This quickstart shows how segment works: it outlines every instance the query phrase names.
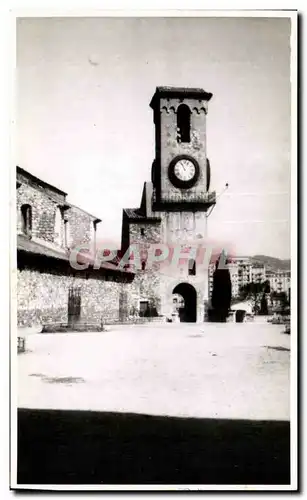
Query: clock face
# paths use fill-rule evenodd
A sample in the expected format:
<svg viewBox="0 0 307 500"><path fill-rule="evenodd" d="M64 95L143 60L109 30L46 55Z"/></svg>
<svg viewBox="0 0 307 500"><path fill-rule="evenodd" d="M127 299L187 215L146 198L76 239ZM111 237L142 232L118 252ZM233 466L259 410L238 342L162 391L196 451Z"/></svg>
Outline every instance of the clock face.
<svg viewBox="0 0 307 500"><path fill-rule="evenodd" d="M199 177L200 171L198 163L194 158L187 155L179 155L172 160L169 166L168 172L170 180L174 186L183 189L189 189L195 185Z"/></svg>
<svg viewBox="0 0 307 500"><path fill-rule="evenodd" d="M175 165L174 169L174 173L177 178L182 181L190 181L194 178L196 170L194 163L191 160L187 159L180 159Z"/></svg>

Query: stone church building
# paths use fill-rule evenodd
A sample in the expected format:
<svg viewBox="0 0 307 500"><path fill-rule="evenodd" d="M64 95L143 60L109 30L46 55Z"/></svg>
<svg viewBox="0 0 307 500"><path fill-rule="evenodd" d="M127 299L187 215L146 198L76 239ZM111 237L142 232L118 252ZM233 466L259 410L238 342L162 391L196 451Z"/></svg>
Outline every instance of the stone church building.
<svg viewBox="0 0 307 500"><path fill-rule="evenodd" d="M126 302L121 299L128 291L134 276L126 270L121 270L113 262L104 262L98 270L90 266L85 270L77 270L70 265L70 250L83 244L94 250L96 242L96 228L100 220L68 202L65 193L39 179L21 168L17 167L17 284L17 326L24 326L66 324L69 328L81 323L93 328L99 327L101 323L124 321L128 313L119 305Z"/></svg>
<svg viewBox="0 0 307 500"><path fill-rule="evenodd" d="M203 255L206 250L208 210L217 202L215 192L210 192L210 165L207 157L206 138L206 120L209 101L213 95L201 89L158 87L150 103L152 109L155 129L155 157L152 165L151 182L145 182L140 208L124 209L123 214L122 248L127 248L137 242L143 251L142 271L136 274L135 280L140 284L140 299L144 308L153 303L159 314L166 316L171 312L178 295L182 297L184 306L179 309L181 321L201 322L205 320L208 303L208 263ZM167 258L160 262L148 263L148 249L158 247L161 242L166 248Z"/></svg>
<svg viewBox="0 0 307 500"><path fill-rule="evenodd" d="M17 301L18 325L30 326L37 323L46 324L60 323L69 325L109 323L168 318L177 310L181 321L200 322L205 321L209 294L208 262L204 257L206 243L208 210L216 203L215 193L210 191L210 164L207 156L206 139L206 123L208 103L213 95L201 89L185 88L157 87L150 103L155 129L155 156L151 171L151 182L145 182L140 207L123 209L122 242L117 258L104 262L96 269L91 260L84 270L72 268L69 257L71 249L86 243L91 250L91 256L96 254L96 228L100 219L67 202L67 194L39 179L21 168L17 167Z"/></svg>

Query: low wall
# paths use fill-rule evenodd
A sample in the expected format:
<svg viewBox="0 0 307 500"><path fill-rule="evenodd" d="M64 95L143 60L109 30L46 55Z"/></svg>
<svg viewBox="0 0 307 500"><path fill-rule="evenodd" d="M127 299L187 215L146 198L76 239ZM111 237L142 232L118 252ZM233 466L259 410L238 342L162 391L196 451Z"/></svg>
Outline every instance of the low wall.
<svg viewBox="0 0 307 500"><path fill-rule="evenodd" d="M123 321L128 316L131 300L131 284L92 278L88 279L64 275L50 274L33 270L18 270L17 285L17 318L19 327L29 327L39 324L43 325L55 323L68 323L68 296L70 287L79 288L81 297L81 306L80 323L104 324Z"/></svg>

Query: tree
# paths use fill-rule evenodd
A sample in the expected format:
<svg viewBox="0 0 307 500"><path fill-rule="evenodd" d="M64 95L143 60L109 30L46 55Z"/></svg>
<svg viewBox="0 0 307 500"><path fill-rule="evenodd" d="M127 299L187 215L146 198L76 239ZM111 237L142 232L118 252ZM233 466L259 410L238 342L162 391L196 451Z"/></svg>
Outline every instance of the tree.
<svg viewBox="0 0 307 500"><path fill-rule="evenodd" d="M267 299L265 293L263 293L260 304L260 308L259 313L261 315L268 315L268 308Z"/></svg>
<svg viewBox="0 0 307 500"><path fill-rule="evenodd" d="M273 304L274 300L276 303L275 308L275 312L278 312L282 314L288 313L290 304L287 298L287 296L285 292L272 292L271 295L271 300Z"/></svg>
<svg viewBox="0 0 307 500"><path fill-rule="evenodd" d="M231 301L231 282L230 273L228 268L224 266L219 266L219 264L224 257L223 253L218 260L216 266L213 276L213 285L212 298L211 302L212 306L211 319L218 322L225 322L229 312Z"/></svg>
<svg viewBox="0 0 307 500"><path fill-rule="evenodd" d="M267 314L269 313L260 312L262 307L267 311L267 306L266 295L270 290L270 286L269 281L259 282L252 282L245 285L240 289L240 295L241 300L251 300L252 304L253 311L256 315L258 313L261 314Z"/></svg>

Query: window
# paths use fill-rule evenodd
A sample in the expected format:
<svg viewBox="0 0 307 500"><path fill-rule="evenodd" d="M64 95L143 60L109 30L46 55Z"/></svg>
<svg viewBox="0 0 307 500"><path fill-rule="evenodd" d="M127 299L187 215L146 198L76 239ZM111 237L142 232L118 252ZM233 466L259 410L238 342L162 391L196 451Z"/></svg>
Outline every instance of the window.
<svg viewBox="0 0 307 500"><path fill-rule="evenodd" d="M144 261L141 262L141 267L142 271L145 271L146 266L146 262Z"/></svg>
<svg viewBox="0 0 307 500"><path fill-rule="evenodd" d="M21 215L22 231L25 235L30 236L31 236L32 228L32 209L30 205L26 204L21 206Z"/></svg>
<svg viewBox="0 0 307 500"><path fill-rule="evenodd" d="M96 245L97 235L97 221L94 221L93 224L93 230L94 228L93 235L93 247L94 253L96 253L96 249L97 243Z"/></svg>
<svg viewBox="0 0 307 500"><path fill-rule="evenodd" d="M191 114L190 110L188 106L184 104L182 104L178 107L177 112L177 142L182 143L189 143L190 141L190 133L191 123L190 125L191 119Z"/></svg>
<svg viewBox="0 0 307 500"><path fill-rule="evenodd" d="M70 227L69 221L68 220L64 220L64 244L66 248L70 248L71 244Z"/></svg>
<svg viewBox="0 0 307 500"><path fill-rule="evenodd" d="M62 245L62 224L63 216L60 208L58 207L56 208L55 217L55 222L54 241L55 243L60 246Z"/></svg>
<svg viewBox="0 0 307 500"><path fill-rule="evenodd" d="M196 274L196 263L194 259L190 259L189 262L189 270L188 274L192 276L195 276Z"/></svg>
<svg viewBox="0 0 307 500"><path fill-rule="evenodd" d="M141 235L142 236L146 235L145 234L145 229L143 228L140 229Z"/></svg>

